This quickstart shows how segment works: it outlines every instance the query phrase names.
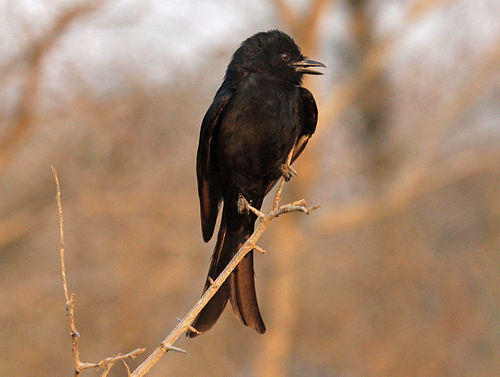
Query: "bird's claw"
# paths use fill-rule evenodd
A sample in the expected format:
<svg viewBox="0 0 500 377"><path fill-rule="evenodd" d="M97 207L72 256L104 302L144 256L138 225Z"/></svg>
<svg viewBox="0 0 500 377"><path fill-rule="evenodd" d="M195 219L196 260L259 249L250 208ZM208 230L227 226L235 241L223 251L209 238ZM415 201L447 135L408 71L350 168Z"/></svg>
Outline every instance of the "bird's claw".
<svg viewBox="0 0 500 377"><path fill-rule="evenodd" d="M248 214L250 205L248 201L246 199L242 194L239 194L237 203L238 213L243 214Z"/></svg>
<svg viewBox="0 0 500 377"><path fill-rule="evenodd" d="M257 216L259 218L264 218L265 215L259 210L251 205L251 202L250 202L240 193L238 197L237 205L237 209L239 214L247 214L247 216L251 212Z"/></svg>
<svg viewBox="0 0 500 377"><path fill-rule="evenodd" d="M292 177L297 175L297 172L291 165L284 163L280 165L280 170L282 174L282 175L286 182L288 182Z"/></svg>

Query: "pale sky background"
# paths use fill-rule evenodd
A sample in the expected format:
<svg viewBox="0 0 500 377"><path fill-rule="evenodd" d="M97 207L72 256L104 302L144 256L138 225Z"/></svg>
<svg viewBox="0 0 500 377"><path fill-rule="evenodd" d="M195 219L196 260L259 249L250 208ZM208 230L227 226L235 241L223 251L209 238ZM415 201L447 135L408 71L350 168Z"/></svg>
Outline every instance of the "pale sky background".
<svg viewBox="0 0 500 377"><path fill-rule="evenodd" d="M276 21L275 9L271 1L258 0L254 1L150 0L143 1L121 0L108 0L100 10L74 22L51 55L46 67L48 87L65 86L65 69L74 70L99 92L109 93L117 88L129 73L140 73L144 80L160 86L183 75L190 76L199 74L200 64L216 58L227 62L231 54L241 41L255 32L282 27ZM465 57L469 58L480 53L500 35L500 3L496 0L460 0L451 5L437 9L408 29L402 23L402 17L410 1L389 0L378 6L377 28L381 36L396 30L401 32L398 52L393 59L394 66L404 64L406 59L420 58L432 65L438 60L441 66L453 68L457 63L453 49L461 48ZM70 1L1 0L0 5L0 30L3 40L0 44L0 61L7 61L30 40L30 35L38 35L49 26L53 17L64 4L75 3ZM345 11L341 9L326 15L322 27L324 31L323 56L317 57L327 63L329 80L336 79L342 58L342 46L346 41ZM224 65L216 65L218 70L210 73L219 77L223 76ZM307 5L307 1L294 0L296 10Z"/></svg>

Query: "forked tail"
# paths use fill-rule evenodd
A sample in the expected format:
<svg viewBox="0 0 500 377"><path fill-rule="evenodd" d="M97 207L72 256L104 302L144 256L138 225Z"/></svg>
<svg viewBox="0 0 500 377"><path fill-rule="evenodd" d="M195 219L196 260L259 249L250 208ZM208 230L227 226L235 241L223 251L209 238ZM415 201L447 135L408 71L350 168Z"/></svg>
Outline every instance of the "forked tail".
<svg viewBox="0 0 500 377"><path fill-rule="evenodd" d="M250 251L233 271L229 277L196 318L192 325L195 329L202 333L210 329L219 318L229 299L236 317L244 324L260 333L264 333L266 329L259 310L255 288L253 260L253 251ZM205 282L204 292L210 285L208 277L215 280L240 248L253 232L255 219L255 215L239 214L234 206L224 206L224 207L216 244L214 249L206 283ZM187 337L194 337L198 334L188 330Z"/></svg>

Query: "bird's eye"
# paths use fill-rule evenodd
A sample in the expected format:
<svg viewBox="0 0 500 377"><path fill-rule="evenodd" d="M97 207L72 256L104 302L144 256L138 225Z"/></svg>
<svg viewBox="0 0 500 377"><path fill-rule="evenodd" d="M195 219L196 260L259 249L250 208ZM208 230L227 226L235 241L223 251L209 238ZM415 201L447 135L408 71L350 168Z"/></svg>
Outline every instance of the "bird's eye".
<svg viewBox="0 0 500 377"><path fill-rule="evenodd" d="M287 53L281 53L281 58L284 62L288 62L290 59L290 55Z"/></svg>

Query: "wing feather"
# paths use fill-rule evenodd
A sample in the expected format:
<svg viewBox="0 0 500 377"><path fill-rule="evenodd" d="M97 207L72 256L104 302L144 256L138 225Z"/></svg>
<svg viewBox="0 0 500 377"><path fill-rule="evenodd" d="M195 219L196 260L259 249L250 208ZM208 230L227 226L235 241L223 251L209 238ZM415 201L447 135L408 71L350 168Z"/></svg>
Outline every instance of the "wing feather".
<svg viewBox="0 0 500 377"><path fill-rule="evenodd" d="M208 242L212 237L222 196L221 186L215 173L215 157L214 153L216 128L222 118L224 109L229 102L234 90L228 86L223 84L217 93L211 105L204 116L201 127L197 156L197 168L198 192L200 204L200 211L202 231L204 241Z"/></svg>
<svg viewBox="0 0 500 377"><path fill-rule="evenodd" d="M294 152L292 158L292 163L296 160L305 148L310 138L316 129L318 114L317 106L313 96L311 92L305 88L299 87L303 104L302 108L301 119L302 132L295 143L294 148Z"/></svg>

